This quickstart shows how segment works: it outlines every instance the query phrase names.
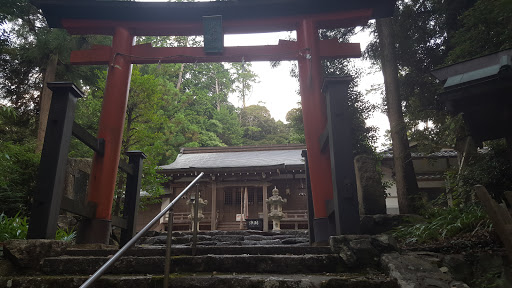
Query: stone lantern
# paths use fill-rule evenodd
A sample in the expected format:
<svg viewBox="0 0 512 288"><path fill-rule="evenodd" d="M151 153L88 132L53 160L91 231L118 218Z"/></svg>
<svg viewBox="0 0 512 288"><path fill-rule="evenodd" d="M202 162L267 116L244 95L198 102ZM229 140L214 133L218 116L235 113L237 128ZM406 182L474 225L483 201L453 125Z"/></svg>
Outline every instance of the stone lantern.
<svg viewBox="0 0 512 288"><path fill-rule="evenodd" d="M203 207L207 205L208 201L202 199L200 194L199 192L199 197L197 205L198 207L197 219L196 223L197 227L197 231L199 231L199 223L204 217L203 211ZM195 195L192 195L190 199L186 201L186 204L190 206L190 208L191 214L187 218L191 220L192 224L191 226L193 231L194 223L194 219L195 199Z"/></svg>
<svg viewBox="0 0 512 288"><path fill-rule="evenodd" d="M272 191L272 196L268 199L266 200L267 204L270 204L271 208L269 215L269 220L270 218L273 222L273 230L271 231L280 231L280 222L283 217L284 219L284 214L282 211L282 205L287 202L287 199L283 199L279 194L279 190L275 187Z"/></svg>

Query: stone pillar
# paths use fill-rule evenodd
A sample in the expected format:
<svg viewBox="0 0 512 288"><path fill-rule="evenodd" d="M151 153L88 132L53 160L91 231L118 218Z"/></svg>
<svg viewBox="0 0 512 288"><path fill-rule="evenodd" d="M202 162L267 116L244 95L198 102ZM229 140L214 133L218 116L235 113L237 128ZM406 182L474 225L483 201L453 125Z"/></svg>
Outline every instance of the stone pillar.
<svg viewBox="0 0 512 288"><path fill-rule="evenodd" d="M268 205L266 201L267 197L267 191L268 185L264 184L262 187L262 191L263 195L262 194L263 202L263 231L267 232L268 230Z"/></svg>
<svg viewBox="0 0 512 288"><path fill-rule="evenodd" d="M380 176L376 168L377 162L370 157L363 155L359 155L354 160L359 208L359 213L362 215L367 215L386 214L385 190L382 184Z"/></svg>
<svg viewBox="0 0 512 288"><path fill-rule="evenodd" d="M348 92L349 85L352 80L350 76L325 78L322 90L325 95L327 104L328 130L328 143L332 175L333 195L332 201L333 205L334 218L330 217L328 220L329 228L334 226L336 235L347 234L359 234L360 219L357 195L357 187L355 177L354 164L352 148L352 124L353 119L349 111L348 102L349 97ZM320 234L316 241L321 242ZM316 233L321 231L315 229ZM308 148L308 156L310 152Z"/></svg>

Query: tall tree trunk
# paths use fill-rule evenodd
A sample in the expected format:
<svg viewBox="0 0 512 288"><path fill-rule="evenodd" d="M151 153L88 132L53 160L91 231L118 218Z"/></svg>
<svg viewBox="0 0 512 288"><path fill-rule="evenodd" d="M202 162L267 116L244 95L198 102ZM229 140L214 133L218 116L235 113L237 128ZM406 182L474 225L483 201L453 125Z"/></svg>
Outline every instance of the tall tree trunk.
<svg viewBox="0 0 512 288"><path fill-rule="evenodd" d="M390 123L395 176L399 208L400 214L406 214L416 212L417 205L413 205L415 200L410 197L418 195L418 187L415 174L407 136L407 128L404 119L402 110L398 79L398 68L395 56L395 44L392 23L392 18L377 19L376 23L381 54L380 55L385 87L388 119Z"/></svg>
<svg viewBox="0 0 512 288"><path fill-rule="evenodd" d="M218 99L217 100L217 111L220 111L220 105L219 90L218 79L216 76L215 81L216 94Z"/></svg>
<svg viewBox="0 0 512 288"><path fill-rule="evenodd" d="M178 93L181 87L182 79L183 79L184 67L185 63L182 63L180 69L178 80L176 88L178 91ZM185 37L185 40L184 47L188 47L188 37Z"/></svg>
<svg viewBox="0 0 512 288"><path fill-rule="evenodd" d="M184 65L186 64L182 63L181 66L180 70L177 84L176 88L179 92L181 86L184 69Z"/></svg>
<svg viewBox="0 0 512 288"><path fill-rule="evenodd" d="M242 93L243 103L243 107L241 108L245 109L246 107L246 102L245 87L245 81L246 80L242 79Z"/></svg>
<svg viewBox="0 0 512 288"><path fill-rule="evenodd" d="M40 102L39 123L38 128L36 148L35 152L39 153L42 151L46 129L47 122L51 101L52 95L52 91L47 87L47 83L55 80L55 76L57 67L58 59L58 54L52 54L49 59L47 65L44 76L43 83L43 88L41 93Z"/></svg>

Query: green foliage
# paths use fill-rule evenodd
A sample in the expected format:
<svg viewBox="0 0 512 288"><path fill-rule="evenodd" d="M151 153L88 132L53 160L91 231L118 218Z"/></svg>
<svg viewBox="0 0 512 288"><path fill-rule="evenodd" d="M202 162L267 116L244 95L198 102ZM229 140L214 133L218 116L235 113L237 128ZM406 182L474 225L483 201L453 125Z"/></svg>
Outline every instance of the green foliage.
<svg viewBox="0 0 512 288"><path fill-rule="evenodd" d="M21 216L19 212L12 217L9 217L2 212L0 215L0 242L2 242L11 239L26 239L29 224L27 216ZM68 241L73 241L76 237L76 231L72 228L65 229L59 228L56 232L56 240Z"/></svg>
<svg viewBox="0 0 512 288"><path fill-rule="evenodd" d="M410 225L400 226L394 231L393 236L407 244L433 242L455 236L464 233L470 233L474 234L478 231L487 231L491 229L492 225L484 209L477 205L464 206L448 208L434 208L429 210L426 216L426 221L421 223L413 223Z"/></svg>
<svg viewBox="0 0 512 288"><path fill-rule="evenodd" d="M29 144L17 144L10 142L0 142L0 200L0 210L9 216L13 216L20 211L23 216L28 212L31 197L36 189L38 168L39 164L39 155L34 153L34 146Z"/></svg>
<svg viewBox="0 0 512 288"><path fill-rule="evenodd" d="M512 48L512 2L509 0L480 0L470 9L465 12L460 18L461 28L454 34L453 45L454 49L450 51L449 56L446 62L451 64L472 58L506 49Z"/></svg>
<svg viewBox="0 0 512 288"><path fill-rule="evenodd" d="M218 131L217 135L224 144L228 146L236 146L242 144L243 129L239 120L238 115L232 106L225 105L215 112L212 120L219 124Z"/></svg>
<svg viewBox="0 0 512 288"><path fill-rule="evenodd" d="M286 115L286 119L289 123L289 126L291 131L290 142L293 143L300 143L305 144L305 136L304 125L303 120L302 109L301 107L299 108L294 108L289 111Z"/></svg>
<svg viewBox="0 0 512 288"><path fill-rule="evenodd" d="M454 0L450 1L430 0L416 0L406 1L402 0L397 2L393 19L393 29L396 42L396 55L399 75L400 95L410 141L416 142L421 151L430 152L456 145L457 140L463 138L466 134L459 117L453 117L447 114L438 100L438 96L443 88L430 73L433 69L454 62L446 58L462 44L462 40L455 40L461 35L468 35L469 30L463 33L465 28L461 29L464 25L458 18L475 4L476 0ZM380 50L376 39L370 43L365 51L365 57L369 58L377 67ZM472 55L482 53L478 39L469 35L467 45ZM502 28L489 24L493 21L479 22L488 33L474 32L483 35L490 35ZM469 50L461 54L468 55ZM494 2L482 0L478 2Z"/></svg>
<svg viewBox="0 0 512 288"><path fill-rule="evenodd" d="M503 198L504 191L510 191L512 187L512 165L508 159L506 145L505 141L501 140L487 142L488 148L482 152L471 156L464 165L458 175L455 171L448 173L449 181L454 186L450 188L453 192L455 204L463 203L469 200L472 196L472 188L476 185L483 185L493 197L500 203Z"/></svg>
<svg viewBox="0 0 512 288"><path fill-rule="evenodd" d="M28 231L28 226L27 217L20 216L20 213L15 214L14 217L9 217L2 213L0 215L0 243L9 239L25 239Z"/></svg>
<svg viewBox="0 0 512 288"><path fill-rule="evenodd" d="M477 271L479 272L471 283L467 283L472 287L487 288L497 288L508 287L509 280L508 282L506 277L504 277L503 269L507 269L505 265L501 265L501 267L497 267L493 265L489 267L484 267L480 268L485 271ZM482 266L486 263L479 265Z"/></svg>
<svg viewBox="0 0 512 288"><path fill-rule="evenodd" d="M69 242L71 242L75 240L77 234L75 230L73 228L69 228L65 229L60 228L56 231L56 235L55 239L58 240Z"/></svg>
<svg viewBox="0 0 512 288"><path fill-rule="evenodd" d="M258 76L252 72L251 67L251 63L231 63L231 70L233 77L233 81L232 92L238 95L238 99L242 100L244 106L247 96L246 96L251 90L253 84L258 83Z"/></svg>
<svg viewBox="0 0 512 288"><path fill-rule="evenodd" d="M259 105L252 105L245 107L240 113L240 117L241 125L244 130L244 144L248 145L283 144L290 143L288 138L290 134L285 124L279 121L276 122L272 117L269 111L266 107Z"/></svg>

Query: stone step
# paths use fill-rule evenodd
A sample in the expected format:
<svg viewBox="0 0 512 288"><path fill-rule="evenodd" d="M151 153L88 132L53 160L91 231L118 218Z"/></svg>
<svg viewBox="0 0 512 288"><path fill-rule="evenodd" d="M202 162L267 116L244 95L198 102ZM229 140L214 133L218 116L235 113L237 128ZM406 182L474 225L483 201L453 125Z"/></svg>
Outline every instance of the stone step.
<svg viewBox="0 0 512 288"><path fill-rule="evenodd" d="M229 231L232 233L226 233L228 231L221 231L225 233L204 233L197 236L198 245L209 246L233 246L276 245L294 245L305 246L309 245L309 237L304 233L268 233L270 232L254 233L259 231L254 231L250 232L246 231ZM156 245L166 245L167 234L161 234L143 238L138 242L139 244ZM193 236L189 233L175 232L173 235L173 244L188 244L192 242Z"/></svg>
<svg viewBox="0 0 512 288"><path fill-rule="evenodd" d="M348 267L344 265L342 258L337 255L329 254L325 255L214 255L192 256L175 256L171 258L171 272L188 273L214 272L223 273L276 273L283 274L306 273L335 273L348 271ZM86 275L94 273L99 267L107 261L109 257L91 257L61 256L59 257L50 257L43 259L41 271L48 275ZM143 257L129 257L121 257L109 270L108 274L159 274L163 273L165 258L161 256Z"/></svg>
<svg viewBox="0 0 512 288"><path fill-rule="evenodd" d="M297 246L277 246L274 245L270 246L198 246L196 249L196 255L293 255L316 254L330 254L332 252L330 247L315 247L307 246L303 247ZM106 257L110 255L114 255L119 249L113 248L96 249L94 248L70 248L66 250L65 254L69 256L85 256ZM165 247L159 246L137 246L126 252L125 256L143 256L147 257L154 256L165 256ZM173 246L171 250L172 255L176 256L183 255L192 255L192 248L187 246Z"/></svg>
<svg viewBox="0 0 512 288"><path fill-rule="evenodd" d="M246 225L244 224L242 224L242 228L240 228L240 223L238 222L226 222L222 223L219 223L217 227L218 230L227 231L241 231L246 229Z"/></svg>
<svg viewBox="0 0 512 288"><path fill-rule="evenodd" d="M199 231L197 235L207 235L211 236L220 235L245 235L243 236L252 235L272 236L281 235L293 235L303 237L307 237L308 233L307 230L289 230L271 231L247 230L229 231L215 230L210 231ZM191 235L194 233L190 231L175 231L171 234L176 237L187 235ZM153 231L149 231L147 235L152 236L161 235L167 233L165 232L161 233Z"/></svg>
<svg viewBox="0 0 512 288"><path fill-rule="evenodd" d="M314 275L296 274L292 275L274 274L247 274L225 275L208 273L210 274L197 274L193 275L173 274L171 275L169 287L174 288L255 288L259 287L266 288L270 287L289 288L329 288L333 287L356 288L399 288L397 284L382 274L374 273L362 275L358 274L324 274ZM45 287L73 288L77 287L87 280L87 276L57 276L53 277L43 276L35 276L25 277L16 276L14 277L0 277L0 288L22 288ZM159 275L132 275L128 276L104 275L91 286L97 288L147 288L162 287L163 283L163 276Z"/></svg>

